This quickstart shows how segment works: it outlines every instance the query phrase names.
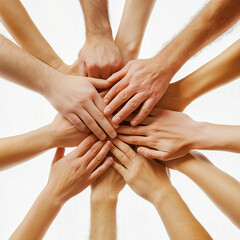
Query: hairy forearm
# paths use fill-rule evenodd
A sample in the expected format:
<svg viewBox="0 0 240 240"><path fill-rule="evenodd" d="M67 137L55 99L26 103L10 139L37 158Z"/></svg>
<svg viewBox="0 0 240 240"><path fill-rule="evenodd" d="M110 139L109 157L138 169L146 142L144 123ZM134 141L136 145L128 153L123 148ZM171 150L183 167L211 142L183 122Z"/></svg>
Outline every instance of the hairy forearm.
<svg viewBox="0 0 240 240"><path fill-rule="evenodd" d="M120 51L123 56L124 64L125 64L129 61L137 58L141 45L145 30L150 16L154 5L157 0L151 0L147 1L143 0L126 0L122 17L115 41Z"/></svg>
<svg viewBox="0 0 240 240"><path fill-rule="evenodd" d="M109 240L116 240L116 215L117 197L115 198L110 198L106 197L101 199L97 197L92 196L91 199L91 222L90 235L89 239L92 240L100 240L104 239Z"/></svg>
<svg viewBox="0 0 240 240"><path fill-rule="evenodd" d="M83 11L85 20L86 32L86 37L87 39L92 37L93 36L101 36L108 37L112 38L112 32L109 20L108 11L108 0L80 0L80 2L82 6Z"/></svg>
<svg viewBox="0 0 240 240"><path fill-rule="evenodd" d="M236 226L240 227L240 209L239 205L240 193L240 183L233 178L216 167L211 163L203 156L193 152L192 154L193 155L189 154L178 163L176 163L176 167L175 169L181 172L187 176L197 184L214 202L231 220Z"/></svg>
<svg viewBox="0 0 240 240"><path fill-rule="evenodd" d="M52 136L49 126L46 126L28 133L12 137L4 138L0 138L0 170L23 162L30 158L35 156L40 153L54 147L54 142L51 136Z"/></svg>
<svg viewBox="0 0 240 240"><path fill-rule="evenodd" d="M62 204L54 198L51 193L46 189L44 189L41 193L28 213L22 222L10 238L10 240L17 240L21 239L28 240L38 240L42 239L47 230L58 213L60 211Z"/></svg>
<svg viewBox="0 0 240 240"><path fill-rule="evenodd" d="M189 240L193 240L211 239L210 235L207 232L196 219L192 214L180 196L175 189L171 187L161 200L155 204L156 209L157 209L169 235L170 239L175 240L183 240L181 239Z"/></svg>
<svg viewBox="0 0 240 240"><path fill-rule="evenodd" d="M175 72L182 67L187 60L197 53L197 52L217 38L233 25L240 17L240 2L237 0L211 0L203 9L187 26L184 30L163 49L156 58L165 58L165 62L166 61L173 64Z"/></svg>
<svg viewBox="0 0 240 240"><path fill-rule="evenodd" d="M52 67L55 67L62 63L63 63L61 59L52 48L39 31L28 14L24 7L19 0L0 0L0 14L1 20L4 25L13 37L18 44L25 50L35 57Z"/></svg>

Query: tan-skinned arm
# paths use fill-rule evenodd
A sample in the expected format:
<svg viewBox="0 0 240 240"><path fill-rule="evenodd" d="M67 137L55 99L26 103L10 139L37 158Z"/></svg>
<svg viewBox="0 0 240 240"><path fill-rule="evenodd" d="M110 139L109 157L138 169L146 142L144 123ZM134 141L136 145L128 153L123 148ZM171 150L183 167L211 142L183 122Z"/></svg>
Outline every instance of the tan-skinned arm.
<svg viewBox="0 0 240 240"><path fill-rule="evenodd" d="M54 120L53 122L43 127L25 134L20 135L12 137L4 138L0 138L0 169L4 169L21 163L43 152L52 148L59 147L73 147L78 145L89 134L81 132L76 128L67 120L59 114Z"/></svg>
<svg viewBox="0 0 240 240"><path fill-rule="evenodd" d="M121 191L125 185L125 181L123 180L122 176L117 173L114 169L110 167L105 173L94 182L91 186L91 222L90 235L89 240L100 240L104 239L109 240L115 240L117 236L116 211L118 196Z"/></svg>
<svg viewBox="0 0 240 240"><path fill-rule="evenodd" d="M121 53L123 60L124 66L128 62L137 58L139 53L142 41L147 24L156 0L147 0L149 1L141 0L126 0L123 13L121 20L115 40L115 42L119 49Z"/></svg>
<svg viewBox="0 0 240 240"><path fill-rule="evenodd" d="M215 166L203 155L193 150L191 153L182 158L170 161L164 163L169 167L179 171L190 178L193 181L203 190L229 219L240 229L240 207L239 203L240 195L240 183L236 180L224 172L219 169Z"/></svg>
<svg viewBox="0 0 240 240"><path fill-rule="evenodd" d="M183 79L174 83L170 84L168 89L163 97L156 106L157 107L178 111L182 111L193 101L202 95L214 89L232 81L237 78L240 74L240 40L238 40L229 47L215 58L198 69Z"/></svg>
<svg viewBox="0 0 240 240"><path fill-rule="evenodd" d="M20 1L21 0L0 0L0 17L1 21L12 36L15 40L21 47L32 55L48 65L64 73L74 75L78 75L78 68L77 63L70 66L64 63L63 61L57 54L43 36L35 25L28 13Z"/></svg>

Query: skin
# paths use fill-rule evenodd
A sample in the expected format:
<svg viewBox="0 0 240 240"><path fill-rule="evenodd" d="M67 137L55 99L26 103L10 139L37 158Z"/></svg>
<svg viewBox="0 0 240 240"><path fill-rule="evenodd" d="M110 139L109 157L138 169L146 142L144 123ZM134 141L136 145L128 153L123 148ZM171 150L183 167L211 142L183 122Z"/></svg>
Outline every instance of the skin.
<svg viewBox="0 0 240 240"><path fill-rule="evenodd" d="M169 167L182 173L187 176L199 186L218 207L239 229L240 227L240 209L239 205L240 191L240 183L236 180L224 172L219 169L210 162L205 156L201 154L196 151L191 151L188 155L182 158L166 162L164 164Z"/></svg>
<svg viewBox="0 0 240 240"><path fill-rule="evenodd" d="M116 233L117 228L116 223L116 210L119 192L120 193L125 186L125 182L121 175L116 172L111 166L106 172L91 184L91 220L90 235L89 239L92 240L104 239L109 240L114 240L117 238Z"/></svg>
<svg viewBox="0 0 240 240"><path fill-rule="evenodd" d="M59 112L82 131L87 131L86 125L101 141L107 137L104 131L111 137L116 137L116 132L108 119L102 114L105 104L95 88L104 88L108 87L107 82L102 80L65 75L41 62L30 55L2 36L0 34L0 43L1 47L0 56L0 75L9 80L39 93L45 97L55 108Z"/></svg>
<svg viewBox="0 0 240 240"><path fill-rule="evenodd" d="M175 189L171 184L166 169L166 167L153 160L149 160L138 154L128 145L118 139L114 139L113 142L114 146L112 147L111 152L120 162L121 164L114 162L112 167L121 174L126 182L132 189L136 193L153 204L156 208L164 224L169 235L170 239L208 239L212 239L206 231L194 217Z"/></svg>
<svg viewBox="0 0 240 240"><path fill-rule="evenodd" d="M130 144L140 145L138 152L149 158L153 158L161 160L168 160L180 157L185 155L192 149L200 149L223 150L239 152L238 139L237 135L239 126L227 126L205 123L201 123L194 121L185 114L155 108L147 118L142 122L142 126L133 127L129 126L123 126L118 129L118 133L123 134L118 136L122 140ZM183 79L170 85L166 93L156 107L178 111L183 111L188 104L203 94L213 89L229 82L233 80L240 75L239 65L240 63L240 41L238 40L222 53L211 61ZM133 115L126 120L129 121L135 116Z"/></svg>
<svg viewBox="0 0 240 240"><path fill-rule="evenodd" d="M92 0L88 1L80 0L81 5L83 10L85 20L86 32L86 41L84 45L80 51L78 56L79 64L79 72L81 76L99 78L106 79L114 73L122 68L122 59L120 51L116 45L112 36L112 32L109 20L108 11L108 0ZM95 20L98 19L98 21Z"/></svg>
<svg viewBox="0 0 240 240"><path fill-rule="evenodd" d="M144 59L131 61L122 69L110 77L108 81L115 84L104 98L106 104L108 104L104 111L107 116L111 114L120 106L124 104L124 108L113 117L113 122L118 125L129 115L142 104L143 104L138 114L131 120L131 125L135 126L144 120L164 94L168 87L170 81L175 74L184 64L188 60L200 50L217 38L233 25L239 19L240 5L239 0L212 0L202 10L187 26L179 35L175 38L156 56L150 59Z"/></svg>
<svg viewBox="0 0 240 240"><path fill-rule="evenodd" d="M75 150L64 157L64 149L58 149L52 164L49 179L47 184L22 222L10 238L10 240L20 239L33 240L39 240L43 238L47 230L62 207L69 199L81 192L107 170L111 165L113 160L110 158L106 159L102 165L98 166L104 159L111 146L111 142L107 141L108 142L97 141L97 138L92 135L85 139Z"/></svg>
<svg viewBox="0 0 240 240"><path fill-rule="evenodd" d="M17 43L26 51L43 62L47 64L60 72L72 75L78 75L78 65L76 61L73 65L66 65L61 58L57 54L43 36L33 22L28 13L24 7L19 0L0 0L0 17L1 21Z"/></svg>

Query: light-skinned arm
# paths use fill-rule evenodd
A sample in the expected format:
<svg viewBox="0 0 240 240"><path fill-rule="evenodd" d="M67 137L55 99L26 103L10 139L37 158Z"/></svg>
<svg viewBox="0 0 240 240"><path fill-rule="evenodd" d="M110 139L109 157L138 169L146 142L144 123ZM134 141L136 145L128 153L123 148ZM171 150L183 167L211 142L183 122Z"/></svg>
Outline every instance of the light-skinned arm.
<svg viewBox="0 0 240 240"><path fill-rule="evenodd" d="M115 42L119 49L121 53L124 65L126 65L129 61L137 58L139 53L142 41L147 24L156 0L147 0L149 1L141 0L126 0L123 13L121 20L115 40Z"/></svg>
<svg viewBox="0 0 240 240"><path fill-rule="evenodd" d="M165 162L164 164L171 168L181 172L182 173L187 176L199 186L218 207L239 229L240 227L240 208L239 204L240 194L240 183L236 180L224 172L219 169L210 162L205 156L200 153L196 151L191 151L189 154L182 158L171 161Z"/></svg>
<svg viewBox="0 0 240 240"><path fill-rule="evenodd" d="M117 82L104 98L107 105L104 111L107 116L113 113L120 105L125 104L121 111L116 114L113 118L113 123L118 124L122 121L142 104L143 104L138 114L131 120L131 125L135 126L144 120L164 94L168 87L170 80L183 65L189 59L204 47L216 39L228 29L239 19L240 14L240 2L237 0L211 0L193 20L189 23L185 29L164 48L160 52L157 56L149 59L144 59L131 61L122 69L107 80L113 83Z"/></svg>
<svg viewBox="0 0 240 240"><path fill-rule="evenodd" d="M57 150L55 157L53 161L48 182L47 184L22 222L10 238L10 240L17 240L21 239L28 240L39 240L43 238L47 230L62 207L68 200L82 191L107 170L112 163L113 159L109 157L103 162L111 146L111 141L104 142L102 141L97 141L97 138L91 135L82 142L75 150L64 157L64 149L61 148ZM102 165L98 166L102 161Z"/></svg>
<svg viewBox="0 0 240 240"><path fill-rule="evenodd" d="M79 62L79 72L81 76L86 76L90 77L106 79L114 73L122 68L122 59L121 54L113 39L111 26L110 25L108 11L108 0L80 0L81 5L83 10L85 20L86 32L86 40L84 45L80 51L78 56Z"/></svg>
<svg viewBox="0 0 240 240"><path fill-rule="evenodd" d="M99 240L103 239L110 240L116 240L117 236L116 211L118 196L121 191L125 185L125 182L121 175L116 172L111 166L106 172L91 184L91 220L90 235L89 240Z"/></svg>
<svg viewBox="0 0 240 240"><path fill-rule="evenodd" d="M116 132L106 117L104 116L103 111L105 104L95 88L104 88L108 87L108 82L98 79L88 78L66 75L48 66L18 47L10 41L0 35L0 76L25 87L37 92L45 97L52 104L55 109L82 131L86 131L88 127L98 138L102 140L106 138L104 131L111 137L116 137Z"/></svg>
<svg viewBox="0 0 240 240"><path fill-rule="evenodd" d="M126 182L138 195L152 203L156 208L165 226L171 240L180 240L184 239L188 240L212 239L205 229L201 225L192 214L176 190L172 185L169 179L165 166L153 160L149 160L138 154L128 145L118 139L114 139L113 142L114 145L111 149L111 153L119 160L121 164L114 161L112 166L122 175Z"/></svg>
<svg viewBox="0 0 240 240"><path fill-rule="evenodd" d="M61 72L72 75L78 75L78 65L74 64L70 66L64 63L43 36L33 22L28 13L20 1L21 0L0 0L0 17L1 21L12 36L15 40L21 47L32 55L48 65L52 67Z"/></svg>
<svg viewBox="0 0 240 240"><path fill-rule="evenodd" d="M21 135L10 137L0 139L0 169L4 169L21 163L49 149L54 148L75 147L86 138L90 134L81 132L68 121L59 114L55 118L53 122L43 127L33 131Z"/></svg>

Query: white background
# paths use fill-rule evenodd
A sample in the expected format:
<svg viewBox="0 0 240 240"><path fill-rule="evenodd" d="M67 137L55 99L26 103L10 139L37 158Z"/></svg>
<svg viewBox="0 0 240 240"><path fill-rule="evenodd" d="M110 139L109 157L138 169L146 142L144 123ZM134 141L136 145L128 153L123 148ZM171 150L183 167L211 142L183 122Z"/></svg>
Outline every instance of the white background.
<svg viewBox="0 0 240 240"><path fill-rule="evenodd" d="M51 150L28 162L0 173L0 240L6 240L21 221L46 183L52 158L55 150ZM73 1L61 0L22 0L32 18L42 33L61 57L69 64L76 60L78 52L85 40L83 15L78 0ZM40 127L52 121L56 113L47 101L35 93L8 82L0 78L0 138L24 133ZM155 54L184 27L207 1L185 0L177 1L169 0L167 1L157 1L145 35L140 55L141 58L148 58ZM117 212L118 224L118 239L131 240L135 239L142 240L169 239L157 212L151 205L134 194L129 188L125 188L120 195ZM183 175L173 172L172 181L193 213L214 238L219 240L228 239L235 240L240 239L240 234L237 228L218 210L198 187ZM194 102L186 109L186 113L197 120L226 124L238 124L240 120L240 82L237 80L200 98ZM90 190L88 188L78 196L68 202L57 217L44 239L54 240L88 239L89 232L90 212L89 196ZM216 56L238 39L240 31L239 25L203 50L188 62L172 80L179 80ZM240 161L238 153L210 152L204 152L217 166L239 180L240 180ZM116 33L123 9L124 1L110 0L110 6L111 20L114 34ZM11 39L5 29L0 25L1 33ZM209 181L215 181L210 176Z"/></svg>

